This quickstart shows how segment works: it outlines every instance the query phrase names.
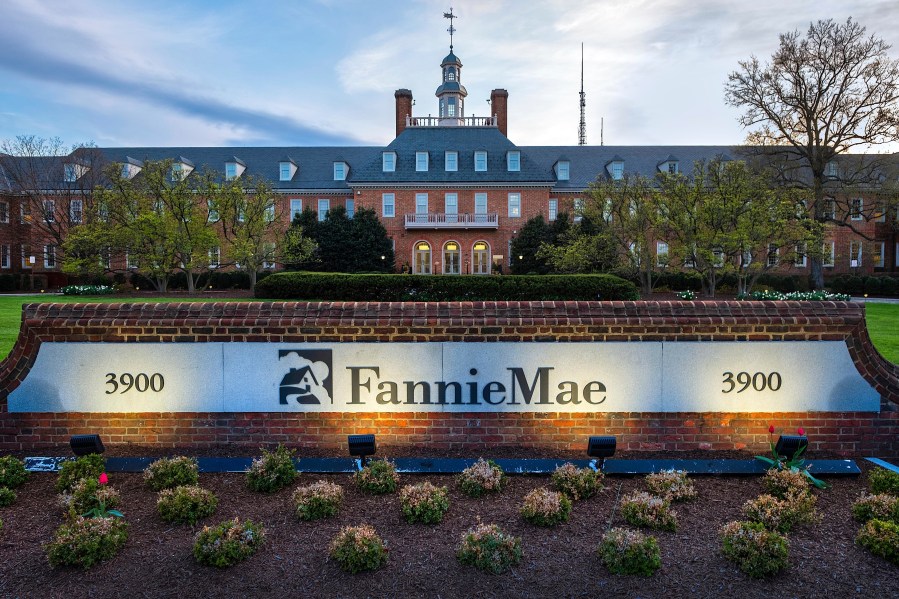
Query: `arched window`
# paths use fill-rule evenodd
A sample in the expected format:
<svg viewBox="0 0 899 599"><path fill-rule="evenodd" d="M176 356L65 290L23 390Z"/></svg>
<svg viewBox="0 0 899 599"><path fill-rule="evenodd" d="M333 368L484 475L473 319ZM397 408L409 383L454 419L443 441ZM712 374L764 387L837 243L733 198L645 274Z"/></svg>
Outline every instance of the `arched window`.
<svg viewBox="0 0 899 599"><path fill-rule="evenodd" d="M413 274L431 274L431 246L426 242L422 241L415 244L413 260Z"/></svg>
<svg viewBox="0 0 899 599"><path fill-rule="evenodd" d="M446 77L446 81L455 81L456 79L456 73L454 68L451 67L447 69Z"/></svg>
<svg viewBox="0 0 899 599"><path fill-rule="evenodd" d="M478 241L473 245L472 254L472 273L475 274L485 275L490 273L490 254L489 245L483 241Z"/></svg>
<svg viewBox="0 0 899 599"><path fill-rule="evenodd" d="M453 241L449 241L444 245L443 258L443 273L450 275L457 275L461 273L460 264L460 247L458 242Z"/></svg>

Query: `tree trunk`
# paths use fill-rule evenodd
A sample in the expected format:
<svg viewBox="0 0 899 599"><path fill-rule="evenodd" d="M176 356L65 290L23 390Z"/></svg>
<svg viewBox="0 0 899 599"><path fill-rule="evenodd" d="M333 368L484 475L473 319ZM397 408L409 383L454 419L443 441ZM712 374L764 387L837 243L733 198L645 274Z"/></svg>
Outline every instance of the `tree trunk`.
<svg viewBox="0 0 899 599"><path fill-rule="evenodd" d="M194 274L192 269L185 270L187 285L187 289L188 293L195 293L195 283Z"/></svg>
<svg viewBox="0 0 899 599"><path fill-rule="evenodd" d="M252 268L248 270L250 281L250 291L254 292L257 280L257 272L256 268Z"/></svg>
<svg viewBox="0 0 899 599"><path fill-rule="evenodd" d="M823 174L813 173L814 211L813 218L817 221L822 222L826 222L824 211L824 203ZM815 255L810 257L810 273L811 283L814 290L819 290L824 289L823 262L821 257ZM824 240L819 240L822 244Z"/></svg>

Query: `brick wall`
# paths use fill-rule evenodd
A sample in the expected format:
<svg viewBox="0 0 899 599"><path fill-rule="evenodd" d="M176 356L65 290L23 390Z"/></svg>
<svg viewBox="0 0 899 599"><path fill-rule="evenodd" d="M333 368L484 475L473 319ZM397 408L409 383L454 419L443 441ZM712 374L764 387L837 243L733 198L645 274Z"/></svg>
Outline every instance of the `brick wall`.
<svg viewBox="0 0 899 599"><path fill-rule="evenodd" d="M590 434L616 434L621 449L647 450L738 449L765 450L769 423L786 430L805 427L813 450L828 450L842 454L899 456L899 367L880 358L867 335L862 304L835 302L646 302L297 303L49 304L26 305L19 341L6 361L0 364L0 449L28 449L65 444L71 434L98 432L106 442L170 447L233 444L250 447L276 442L344 450L347 433L375 433L386 446L425 445L434 449L527 445L553 450L583 449ZM388 414L324 413L138 413L116 414L53 413L8 413L5 398L26 377L42 342L154 342L197 343L218 341L329 342L520 341L524 342L583 341L664 341L843 340L858 370L882 395L881 412L768 413L410 413Z"/></svg>

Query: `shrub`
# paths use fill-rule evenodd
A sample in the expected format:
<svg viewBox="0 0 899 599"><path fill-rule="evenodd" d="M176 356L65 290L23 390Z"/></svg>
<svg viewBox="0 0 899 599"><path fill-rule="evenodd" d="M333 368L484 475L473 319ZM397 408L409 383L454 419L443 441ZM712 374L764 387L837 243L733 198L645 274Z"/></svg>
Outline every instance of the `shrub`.
<svg viewBox="0 0 899 599"><path fill-rule="evenodd" d="M181 456L170 458L161 458L151 463L144 472L143 476L146 483L152 490L157 491L188 485L196 485L199 479L198 470L198 464L197 459Z"/></svg>
<svg viewBox="0 0 899 599"><path fill-rule="evenodd" d="M872 493L877 494L887 494L895 496L899 496L899 473L882 468L876 468L869 473L869 483Z"/></svg>
<svg viewBox="0 0 899 599"><path fill-rule="evenodd" d="M575 501L592 497L602 488L603 473L588 467L579 470L573 463L565 463L557 468L553 473L551 479L553 486L559 491L566 495L570 500Z"/></svg>
<svg viewBox="0 0 899 599"><path fill-rule="evenodd" d="M760 523L734 521L727 524L720 530L723 544L723 553L727 559L736 563L741 571L754 578L762 578L773 575L785 568L788 564L788 540L779 533L767 529Z"/></svg>
<svg viewBox="0 0 899 599"><path fill-rule="evenodd" d="M383 541L377 534L374 528L366 523L355 527L344 527L332 541L330 545L330 557L336 561L343 570L355 574L363 571L376 570L387 562L388 552Z"/></svg>
<svg viewBox="0 0 899 599"><path fill-rule="evenodd" d="M92 295L105 295L112 294L116 291L112 287L104 285L71 285L61 288L63 295L71 296Z"/></svg>
<svg viewBox="0 0 899 599"><path fill-rule="evenodd" d="M165 489L160 492L157 501L157 510L161 518L166 522L194 524L201 519L211 515L215 512L218 500L213 492L195 485L184 485L169 489Z"/></svg>
<svg viewBox="0 0 899 599"><path fill-rule="evenodd" d="M501 467L491 460L486 460L479 458L477 462L462 471L458 478L459 485L463 493L471 497L476 498L489 493L499 493L508 481Z"/></svg>
<svg viewBox="0 0 899 599"><path fill-rule="evenodd" d="M403 515L408 523L435 524L441 522L449 507L447 488L443 486L438 487L427 481L413 485L406 485L400 491L401 507Z"/></svg>
<svg viewBox="0 0 899 599"><path fill-rule="evenodd" d="M16 498L16 494L12 489L5 487L0 487L0 507L6 507L12 505Z"/></svg>
<svg viewBox="0 0 899 599"><path fill-rule="evenodd" d="M309 485L297 488L292 496L296 515L302 520L312 520L333 517L338 514L344 495L343 488L339 485L324 480L320 480Z"/></svg>
<svg viewBox="0 0 899 599"><path fill-rule="evenodd" d="M873 554L883 558L894 564L899 565L899 524L891 522L874 519L867 522L861 529L856 538L856 543L868 550Z"/></svg>
<svg viewBox="0 0 899 599"><path fill-rule="evenodd" d="M671 502L677 502L695 499L697 495L692 482L685 471L673 469L650 474L646 476L646 482L651 494L664 498Z"/></svg>
<svg viewBox="0 0 899 599"><path fill-rule="evenodd" d="M522 552L520 539L502 532L496 524L479 524L463 534L461 543L457 551L457 558L461 563L474 566L490 573L499 574L519 563L522 558Z"/></svg>
<svg viewBox="0 0 899 599"><path fill-rule="evenodd" d="M597 550L603 565L613 574L651 576L661 565L660 548L655 537L645 535L638 531L634 531L623 528L614 528L605 533Z"/></svg>
<svg viewBox="0 0 899 599"><path fill-rule="evenodd" d="M890 521L899 524L899 498L886 494L878 494L874 495L864 495L853 503L852 512L855 519L863 523L875 519L885 521Z"/></svg>
<svg viewBox="0 0 899 599"><path fill-rule="evenodd" d="M772 468L768 470L766 474L763 478L763 484L770 495L784 500L790 494L810 493L808 480L802 472L798 470Z"/></svg>
<svg viewBox="0 0 899 599"><path fill-rule="evenodd" d="M671 510L669 500L641 491L636 491L621 499L620 509L622 517L631 525L662 530L675 531L677 525L676 512Z"/></svg>
<svg viewBox="0 0 899 599"><path fill-rule="evenodd" d="M127 523L119 518L85 518L79 516L60 526L56 531L52 540L44 547L51 566L76 566L87 569L96 563L115 556L127 540Z"/></svg>
<svg viewBox="0 0 899 599"><path fill-rule="evenodd" d="M366 466L354 474L354 479L359 490L365 493L372 494L383 494L395 492L397 489L399 481L399 476L393 463L387 460L376 460L368 462Z"/></svg>
<svg viewBox="0 0 899 599"><path fill-rule="evenodd" d="M265 532L263 527L248 520L242 522L236 517L232 520L227 520L213 527L206 526L196 534L193 550L194 557L199 563L217 567L227 567L246 559L255 553L264 541Z"/></svg>
<svg viewBox="0 0 899 599"><path fill-rule="evenodd" d="M85 516L96 508L115 509L121 505L121 499L118 491L107 484L100 484L97 478L82 478L74 483L69 491L61 495L61 502L65 510L72 516Z"/></svg>
<svg viewBox="0 0 899 599"><path fill-rule="evenodd" d="M24 462L12 456L4 456L0 458L0 487L5 487L11 489L15 489L26 481L28 477L28 472L25 468Z"/></svg>
<svg viewBox="0 0 899 599"><path fill-rule="evenodd" d="M551 526L568 520L571 512L571 501L562 493L541 487L533 490L525 496L520 512L524 519L532 524L540 526Z"/></svg>
<svg viewBox="0 0 899 599"><path fill-rule="evenodd" d="M255 491L271 493L291 484L297 476L296 468L293 459L293 451L279 444L275 451L271 452L263 449L261 457L254 459L251 466L246 475L247 484L250 489Z"/></svg>
<svg viewBox="0 0 899 599"><path fill-rule="evenodd" d="M92 454L79 457L73 461L70 460L63 462L59 474L56 484L56 492L61 493L70 492L73 486L80 480L85 478L90 479L96 479L105 471L105 460L101 454Z"/></svg>
<svg viewBox="0 0 899 599"><path fill-rule="evenodd" d="M816 497L807 491L798 492L793 491L783 500L769 494L764 494L745 503L742 508L743 514L749 521L760 523L768 529L784 533L789 532L796 526L815 522L818 518L815 509Z"/></svg>

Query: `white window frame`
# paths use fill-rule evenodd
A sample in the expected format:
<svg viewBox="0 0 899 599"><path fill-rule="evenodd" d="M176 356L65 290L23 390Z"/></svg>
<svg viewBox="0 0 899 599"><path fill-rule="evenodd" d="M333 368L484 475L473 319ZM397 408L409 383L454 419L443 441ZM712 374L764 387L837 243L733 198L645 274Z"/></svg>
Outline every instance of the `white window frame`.
<svg viewBox="0 0 899 599"><path fill-rule="evenodd" d="M261 265L264 270L274 270L276 267L276 262L268 259L276 257L277 245L273 242L265 242L263 245L263 252L264 258Z"/></svg>
<svg viewBox="0 0 899 599"><path fill-rule="evenodd" d="M395 193L382 193L382 218L395 218Z"/></svg>
<svg viewBox="0 0 899 599"><path fill-rule="evenodd" d="M214 223L220 221L220 214L213 200L207 200L207 207L208 221Z"/></svg>
<svg viewBox="0 0 899 599"><path fill-rule="evenodd" d="M427 172L429 169L429 152L425 151L416 151L416 172Z"/></svg>
<svg viewBox="0 0 899 599"><path fill-rule="evenodd" d="M290 163L286 162L281 162L279 165L279 181L289 181L291 178L291 167Z"/></svg>
<svg viewBox="0 0 899 599"><path fill-rule="evenodd" d="M78 170L75 164L68 163L70 164L64 164L64 182L69 183L73 183L77 181L78 177Z"/></svg>
<svg viewBox="0 0 899 599"><path fill-rule="evenodd" d="M233 162L229 162L225 164L225 177L226 181L232 181L236 179L238 175L237 170L238 172L237 164Z"/></svg>
<svg viewBox="0 0 899 599"><path fill-rule="evenodd" d="M885 264L885 242L881 241L876 241L872 243L874 248L873 259L873 267L878 268L883 268ZM878 249L879 251L879 259L878 256Z"/></svg>
<svg viewBox="0 0 899 599"><path fill-rule="evenodd" d="M767 266L772 267L776 267L779 263L779 254L780 250L777 246L773 244L769 244L767 250L766 258L766 262Z"/></svg>
<svg viewBox="0 0 899 599"><path fill-rule="evenodd" d="M849 263L851 268L861 267L863 264L863 245L861 241L850 241L849 246ZM857 264L853 264L856 260Z"/></svg>
<svg viewBox="0 0 899 599"><path fill-rule="evenodd" d="M825 176L835 178L838 176L838 170L836 162L832 160L826 164L825 171Z"/></svg>
<svg viewBox="0 0 899 599"><path fill-rule="evenodd" d="M450 217L457 217L458 213L458 193L445 193L444 204L444 212L448 222L455 222L450 220Z"/></svg>
<svg viewBox="0 0 899 599"><path fill-rule="evenodd" d="M442 253L442 272L446 275L458 275L462 274L462 246L458 241L452 240L448 240L443 244ZM455 260L455 264L452 264L450 260L447 259L450 251L447 247L451 244L455 245L456 249L454 252Z"/></svg>
<svg viewBox="0 0 899 599"><path fill-rule="evenodd" d="M557 180L570 180L570 161L559 161L557 167Z"/></svg>
<svg viewBox="0 0 899 599"><path fill-rule="evenodd" d="M831 268L835 266L835 242L831 240L823 242L822 251L822 267L827 267Z"/></svg>
<svg viewBox="0 0 899 599"><path fill-rule="evenodd" d="M333 162L333 173L335 181L339 181L346 180L348 168L346 162Z"/></svg>
<svg viewBox="0 0 899 599"><path fill-rule="evenodd" d="M56 246L51 244L43 246L44 254L44 269L56 269L58 264L56 256Z"/></svg>
<svg viewBox="0 0 899 599"><path fill-rule="evenodd" d="M573 201L573 205L574 213L573 222L577 223L582 221L583 217L584 201L582 198L575 198Z"/></svg>
<svg viewBox="0 0 899 599"><path fill-rule="evenodd" d="M476 215L486 215L488 206L488 194L485 192L474 193L474 210Z"/></svg>
<svg viewBox="0 0 899 599"><path fill-rule="evenodd" d="M797 244L795 248L794 267L803 268L807 266L807 253L806 248L804 244Z"/></svg>
<svg viewBox="0 0 899 599"><path fill-rule="evenodd" d="M520 172L520 151L507 151L507 170L510 172Z"/></svg>
<svg viewBox="0 0 899 599"><path fill-rule="evenodd" d="M420 216L421 215L427 215L429 212L429 198L427 193L415 193L415 214Z"/></svg>
<svg viewBox="0 0 899 599"><path fill-rule="evenodd" d="M330 199L320 198L317 201L317 217L319 222L324 221L330 209Z"/></svg>
<svg viewBox="0 0 899 599"><path fill-rule="evenodd" d="M43 201L43 206L44 218L45 222L50 223L55 222L55 200L47 199Z"/></svg>
<svg viewBox="0 0 899 599"><path fill-rule="evenodd" d="M397 156L395 152L382 152L382 172L395 172L396 168L396 160Z"/></svg>
<svg viewBox="0 0 899 599"><path fill-rule="evenodd" d="M276 210L275 201L271 200L265 207L264 214L264 219L266 223L273 223L275 219L276 214Z"/></svg>
<svg viewBox="0 0 899 599"><path fill-rule="evenodd" d="M350 219L354 218L355 214L355 202L353 198L347 198L345 201L345 207L348 218Z"/></svg>
<svg viewBox="0 0 899 599"><path fill-rule="evenodd" d="M873 218L874 222L886 222L886 211L887 213L886 205L882 202L878 203L878 204Z"/></svg>
<svg viewBox="0 0 899 599"><path fill-rule="evenodd" d="M487 172L488 168L487 163L488 155L487 151L479 150L474 152L474 168L475 172Z"/></svg>
<svg viewBox="0 0 899 599"><path fill-rule="evenodd" d="M458 171L458 151L445 151L445 172L454 172Z"/></svg>
<svg viewBox="0 0 899 599"><path fill-rule="evenodd" d="M610 168L609 171L612 180L619 180L623 179L624 169L624 161L615 161L609 164Z"/></svg>
<svg viewBox="0 0 899 599"><path fill-rule="evenodd" d="M557 219L558 209L558 199L549 199L548 208L548 221L554 221Z"/></svg>
<svg viewBox="0 0 899 599"><path fill-rule="evenodd" d="M859 221L863 220L864 200L859 197L850 199L850 203L849 212L850 220L855 221Z"/></svg>
<svg viewBox="0 0 899 599"><path fill-rule="evenodd" d="M491 246L486 240L478 240L472 244L471 261L471 273L477 275L489 275L491 271L492 265L490 250ZM485 259L481 266L484 268L479 268L477 255L482 252ZM487 247L483 250L478 250L477 247L480 243Z"/></svg>
<svg viewBox="0 0 899 599"><path fill-rule="evenodd" d="M656 267L667 267L669 260L669 246L667 242L657 241L656 254Z"/></svg>
<svg viewBox="0 0 899 599"><path fill-rule="evenodd" d="M508 193L508 218L520 218L522 213L521 206L521 194L516 192L517 193Z"/></svg>
<svg viewBox="0 0 899 599"><path fill-rule="evenodd" d="M298 214L302 214L303 211L302 198L289 198L290 220L292 222Z"/></svg>
<svg viewBox="0 0 899 599"><path fill-rule="evenodd" d="M210 248L208 252L209 266L210 269L214 269L219 268L220 264L221 255L221 251L219 246L215 246Z"/></svg>
<svg viewBox="0 0 899 599"><path fill-rule="evenodd" d="M73 224L81 224L83 221L83 199L71 199L70 202L70 222Z"/></svg>

